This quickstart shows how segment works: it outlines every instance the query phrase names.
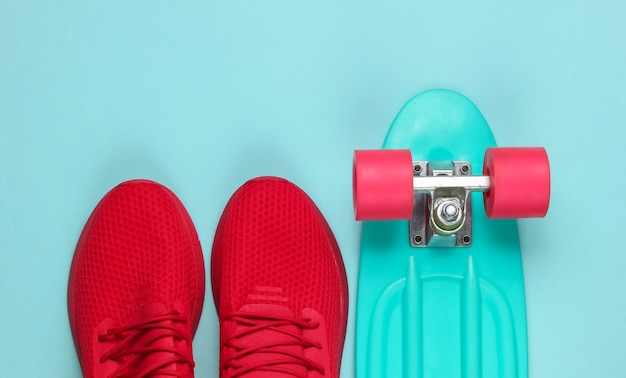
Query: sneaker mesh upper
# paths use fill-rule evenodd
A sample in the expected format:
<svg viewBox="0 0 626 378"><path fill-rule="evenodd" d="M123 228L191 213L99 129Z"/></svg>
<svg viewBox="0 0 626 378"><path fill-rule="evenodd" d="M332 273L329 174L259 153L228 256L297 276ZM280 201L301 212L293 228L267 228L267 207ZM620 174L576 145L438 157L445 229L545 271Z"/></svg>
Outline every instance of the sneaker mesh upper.
<svg viewBox="0 0 626 378"><path fill-rule="evenodd" d="M135 180L118 185L103 198L92 213L79 239L71 268L68 292L68 302L71 327L84 375L91 378L93 371L92 362L93 358L92 343L94 328L106 318L111 318L115 324L122 325L151 303L161 303L170 309L176 301L188 317L192 334L195 333L201 313L205 286L204 264L200 244L191 220L183 206L173 193L161 185L146 180Z"/></svg>
<svg viewBox="0 0 626 378"><path fill-rule="evenodd" d="M330 357L336 359L330 377L337 377L345 334L348 300L347 283L344 266L338 246L330 229L319 210L308 196L300 189L286 180L269 177L250 180L236 191L225 208L216 232L212 253L211 274L214 299L220 318L248 303L261 303L278 304L290 308L294 314L301 314L304 308L310 308L320 313L327 323ZM273 300L274 295L289 300ZM277 294L274 288L283 289Z"/></svg>

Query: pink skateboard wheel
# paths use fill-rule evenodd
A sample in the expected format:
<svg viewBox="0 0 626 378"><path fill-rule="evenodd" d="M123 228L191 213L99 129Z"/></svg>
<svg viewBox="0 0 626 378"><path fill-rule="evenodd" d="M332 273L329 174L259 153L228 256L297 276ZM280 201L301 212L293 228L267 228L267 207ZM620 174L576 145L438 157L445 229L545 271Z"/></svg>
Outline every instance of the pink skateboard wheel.
<svg viewBox="0 0 626 378"><path fill-rule="evenodd" d="M353 196L356 220L391 220L410 219L412 215L413 199L413 164L410 150L357 150L354 155L353 174Z"/></svg>
<svg viewBox="0 0 626 378"><path fill-rule="evenodd" d="M540 147L530 148L488 148L485 153L483 174L490 176L491 185L490 190L484 193L484 203L488 218L517 218L544 217L548 209L550 198L550 170L548 157L544 148Z"/></svg>

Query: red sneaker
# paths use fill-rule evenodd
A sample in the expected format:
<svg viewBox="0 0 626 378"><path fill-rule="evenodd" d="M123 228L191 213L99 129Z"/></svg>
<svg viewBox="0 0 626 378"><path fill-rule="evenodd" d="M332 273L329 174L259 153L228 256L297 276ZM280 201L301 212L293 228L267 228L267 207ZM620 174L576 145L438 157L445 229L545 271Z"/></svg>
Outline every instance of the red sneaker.
<svg viewBox="0 0 626 378"><path fill-rule="evenodd" d="M204 299L205 277L203 257L197 235L190 218L180 201L170 190L152 181L136 180L123 183L110 191L100 202L91 215L78 241L69 276L68 303L70 325L84 377L92 378L137 377L193 377L192 339L198 324Z"/></svg>
<svg viewBox="0 0 626 378"><path fill-rule="evenodd" d="M220 377L271 378L315 377L338 378L339 374L348 312L348 291L346 273L338 245L326 221L311 199L300 189L286 180L270 177L264 177L249 181L236 191L225 208L216 231L211 260L211 276L214 299L221 326Z"/></svg>

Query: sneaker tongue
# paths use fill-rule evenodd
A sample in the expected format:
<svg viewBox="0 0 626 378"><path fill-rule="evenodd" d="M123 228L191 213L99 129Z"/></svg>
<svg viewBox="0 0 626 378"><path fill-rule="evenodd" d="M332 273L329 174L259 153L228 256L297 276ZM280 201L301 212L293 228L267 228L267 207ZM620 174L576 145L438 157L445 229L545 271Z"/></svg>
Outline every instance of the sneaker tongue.
<svg viewBox="0 0 626 378"><path fill-rule="evenodd" d="M176 349L174 337L166 330L155 329L141 336L138 342L147 346L172 350ZM137 365L137 371L142 371L146 368L161 365L163 362L172 358L172 352L162 351L151 353L145 356ZM149 319L164 314L168 309L160 302L155 304L151 304L141 309L136 315L134 320ZM162 368L172 371L176 371L179 374L186 374L189 370L188 365L179 363L171 363ZM173 320L167 320L159 323L165 326L174 326ZM171 374L163 375L151 375L151 377L158 378L172 378ZM149 344L150 340L157 339Z"/></svg>
<svg viewBox="0 0 626 378"><path fill-rule="evenodd" d="M261 344L273 344L278 345L271 348L271 352L265 353L254 353L241 359L244 364L250 363L254 364L262 362L267 362L286 359L285 353L300 355L304 355L304 348L300 345L279 345L282 343L289 343L294 341L294 338L286 334L270 329L263 329L239 339L243 347L249 347L253 348ZM294 317L293 312L288 308L284 306L273 304L250 304L242 306L241 310L247 312L253 312L262 315L267 315L279 317ZM282 373L278 372L271 372L272 378L292 378L295 376L305 376L307 371L306 367L295 364L286 364L281 366L293 372L293 374ZM302 335L302 330L298 327L294 325L284 325L284 326L275 327L291 334ZM268 372L261 371L246 373L245 378L268 378ZM238 324L237 331L243 330L249 328L249 326Z"/></svg>

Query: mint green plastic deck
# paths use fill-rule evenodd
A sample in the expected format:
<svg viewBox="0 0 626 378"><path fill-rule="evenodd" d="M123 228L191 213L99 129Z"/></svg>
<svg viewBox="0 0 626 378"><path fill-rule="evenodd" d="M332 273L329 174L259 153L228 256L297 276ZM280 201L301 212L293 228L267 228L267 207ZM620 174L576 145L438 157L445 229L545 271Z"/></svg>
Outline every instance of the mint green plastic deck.
<svg viewBox="0 0 626 378"><path fill-rule="evenodd" d="M356 322L356 378L485 377L527 377L527 336L523 274L516 220L488 220L484 211L482 193L472 193L473 234L472 245L467 248L412 248L409 243L408 221L363 221ZM431 90L415 96L400 111L391 125L383 145L384 149L411 149L414 160L463 160L472 162L472 174L481 174L485 149L496 145L489 126L475 105L462 95L448 90Z"/></svg>

